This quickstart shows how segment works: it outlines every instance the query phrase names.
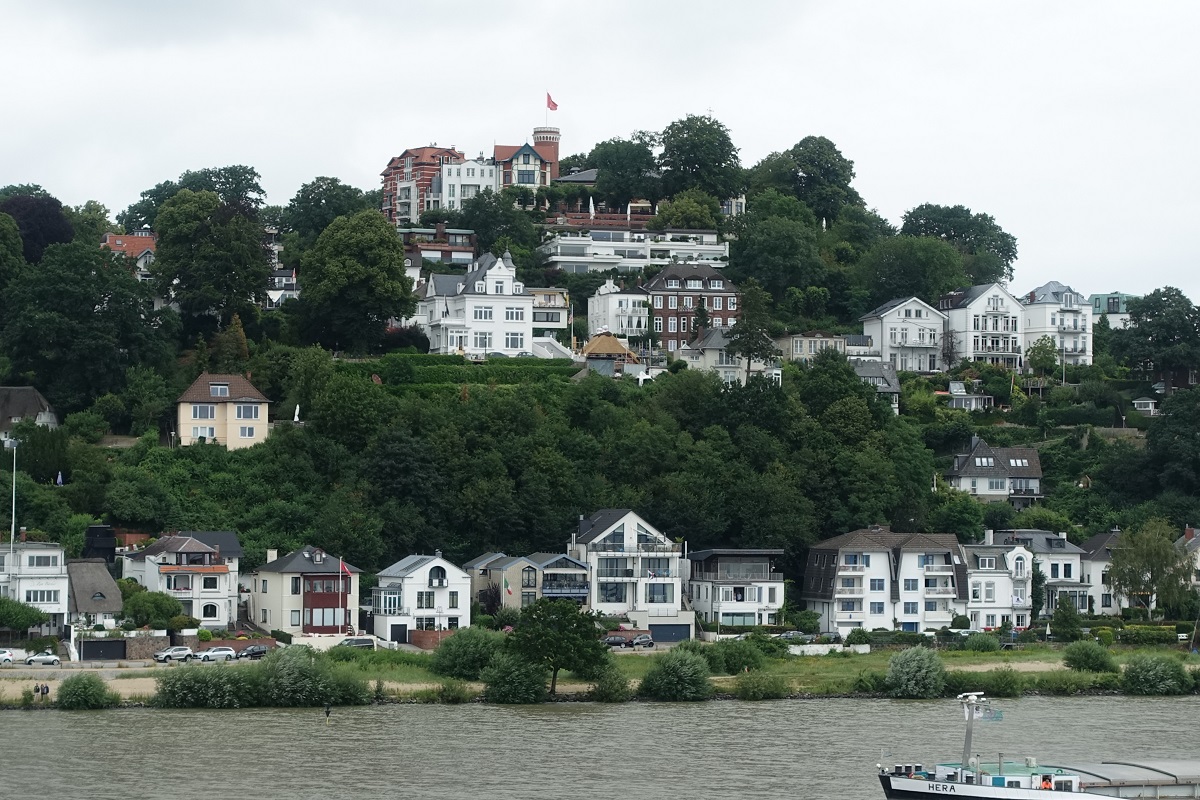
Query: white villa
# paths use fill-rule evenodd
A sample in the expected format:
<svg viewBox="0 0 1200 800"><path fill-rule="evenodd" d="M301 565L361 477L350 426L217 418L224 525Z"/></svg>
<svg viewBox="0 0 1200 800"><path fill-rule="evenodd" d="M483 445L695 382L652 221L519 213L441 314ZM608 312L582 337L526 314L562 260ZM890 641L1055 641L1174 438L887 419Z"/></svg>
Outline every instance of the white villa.
<svg viewBox="0 0 1200 800"><path fill-rule="evenodd" d="M372 590L371 600L374 634L382 640L408 643L410 630L451 630L470 626L471 590L471 576L464 570L443 558L439 550L433 555L409 555L378 573L378 586Z"/></svg>
<svg viewBox="0 0 1200 800"><path fill-rule="evenodd" d="M202 628L225 629L237 621L239 593L238 559L241 555L241 549L233 532L197 532L165 536L143 549L121 553L122 577L137 581L149 591L166 593L181 602L183 614L199 619ZM201 537L209 537L214 543L202 542ZM225 550L221 548L220 541L225 543Z"/></svg>
<svg viewBox="0 0 1200 800"><path fill-rule="evenodd" d="M1022 333L1025 328L1025 306L1000 283L993 283L961 288L940 298L936 309L946 316L941 350L943 367L951 367L961 361L978 361L1007 367L1016 370L1023 366L1023 346Z"/></svg>
<svg viewBox="0 0 1200 800"><path fill-rule="evenodd" d="M971 629L990 630L1008 624L1018 629L1029 627L1031 623L1031 589L1033 554L1021 545L995 545L993 531L988 530L983 544L964 545L969 589L966 614L971 619Z"/></svg>
<svg viewBox="0 0 1200 800"><path fill-rule="evenodd" d="M1086 365L1092 363L1089 333L1092 307L1084 296L1068 286L1055 281L1051 281L1033 290L1021 298L1025 310L1024 343L1026 349L1044 337L1048 337L1054 342L1061 361L1070 364Z"/></svg>
<svg viewBox="0 0 1200 800"><path fill-rule="evenodd" d="M648 293L640 287L626 288L617 285L611 277L588 299L588 330L589 337L606 330L621 338L633 336L646 336L648 328L650 298Z"/></svg>
<svg viewBox="0 0 1200 800"><path fill-rule="evenodd" d="M871 337L878 349L879 358L899 371L933 372L946 369L946 365L941 357L943 332L948 315L915 297L893 299L862 316L863 334Z"/></svg>
<svg viewBox="0 0 1200 800"><path fill-rule="evenodd" d="M33 606L49 616L49 621L36 629L41 635L55 635L61 631L69 610L69 582L65 551L60 545L52 543L17 541L0 547L0 597L5 597Z"/></svg>
<svg viewBox="0 0 1200 800"><path fill-rule="evenodd" d="M419 300L415 322L423 328L429 339L431 353L446 354L458 353L481 356L495 352L511 356L532 351L535 298L516 277L516 267L507 251L500 260L488 252L480 257L465 275L433 274L415 289Z"/></svg>

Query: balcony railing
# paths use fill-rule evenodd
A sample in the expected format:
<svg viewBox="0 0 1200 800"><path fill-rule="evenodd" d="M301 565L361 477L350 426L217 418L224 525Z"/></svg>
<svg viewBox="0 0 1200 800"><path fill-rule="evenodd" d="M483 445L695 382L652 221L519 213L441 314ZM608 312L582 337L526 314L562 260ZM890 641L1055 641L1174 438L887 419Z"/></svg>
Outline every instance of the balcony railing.
<svg viewBox="0 0 1200 800"><path fill-rule="evenodd" d="M618 578L635 579L636 575L636 571L632 568L598 568L596 571L597 578Z"/></svg>
<svg viewBox="0 0 1200 800"><path fill-rule="evenodd" d="M375 605L371 608L374 615L396 616L412 616L412 609L404 607L391 607Z"/></svg>
<svg viewBox="0 0 1200 800"><path fill-rule="evenodd" d="M658 553L662 552L669 553L677 553L682 552L682 545L677 543L640 543L629 545L621 543L608 543L600 542L588 544L588 551L593 552L638 553Z"/></svg>
<svg viewBox="0 0 1200 800"><path fill-rule="evenodd" d="M927 574L953 574L955 568L951 565L939 564L926 564L923 571Z"/></svg>
<svg viewBox="0 0 1200 800"><path fill-rule="evenodd" d="M865 612L859 610L857 611L837 611L835 615L835 620L837 623L848 622L861 622L865 620Z"/></svg>
<svg viewBox="0 0 1200 800"><path fill-rule="evenodd" d="M934 611L926 611L924 614L925 619L930 622L937 621L951 621L954 615L954 612L950 610L938 610Z"/></svg>
<svg viewBox="0 0 1200 800"><path fill-rule="evenodd" d="M838 572L857 573L863 572L865 568L863 564L838 564Z"/></svg>
<svg viewBox="0 0 1200 800"><path fill-rule="evenodd" d="M542 592L543 596L568 596L587 595L589 591L590 585L588 582L545 582L542 587Z"/></svg>
<svg viewBox="0 0 1200 800"><path fill-rule="evenodd" d="M839 596L843 595L850 596L861 596L864 592L863 586L846 587L848 586L839 586L834 588L834 595Z"/></svg>
<svg viewBox="0 0 1200 800"><path fill-rule="evenodd" d="M1009 495L1018 496L1037 497L1042 495L1040 489L1028 488L1010 488Z"/></svg>
<svg viewBox="0 0 1200 800"><path fill-rule="evenodd" d="M926 596L954 596L957 594L957 590L953 587L925 587L925 592Z"/></svg>
<svg viewBox="0 0 1200 800"><path fill-rule="evenodd" d="M784 578L781 572L757 571L739 571L719 570L715 572L695 572L691 575L693 580L702 581L726 582L782 581Z"/></svg>

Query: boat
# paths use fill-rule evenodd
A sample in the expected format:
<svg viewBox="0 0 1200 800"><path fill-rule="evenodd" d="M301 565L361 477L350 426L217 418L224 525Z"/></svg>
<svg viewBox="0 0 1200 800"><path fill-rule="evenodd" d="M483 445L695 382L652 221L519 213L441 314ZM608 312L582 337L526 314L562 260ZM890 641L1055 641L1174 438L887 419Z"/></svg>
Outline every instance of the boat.
<svg viewBox="0 0 1200 800"><path fill-rule="evenodd" d="M997 800L1044 800L1056 793L1073 793L1082 798L1200 798L1200 760L1149 760L1135 759L1072 764L1039 764L1035 758L1028 757L1021 760L1006 760L1001 752L995 761L986 762L971 754L973 726L976 720L1001 719L1002 715L982 693L966 693L958 696L967 723L962 761L938 763L927 769L922 763L896 764L888 768L881 763L876 765L885 797L889 800L926 800L930 798L993 798Z"/></svg>

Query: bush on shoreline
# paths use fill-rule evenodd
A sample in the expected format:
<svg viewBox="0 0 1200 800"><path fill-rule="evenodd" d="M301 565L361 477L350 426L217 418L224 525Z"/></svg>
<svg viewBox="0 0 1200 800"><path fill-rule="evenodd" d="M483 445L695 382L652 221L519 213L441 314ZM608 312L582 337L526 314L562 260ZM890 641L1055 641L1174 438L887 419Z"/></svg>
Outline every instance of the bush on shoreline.
<svg viewBox="0 0 1200 800"><path fill-rule="evenodd" d="M1084 640L1071 643L1065 648L1063 659L1064 663L1069 669L1081 672L1104 673L1119 673L1119 668L1111 653L1099 642Z"/></svg>
<svg viewBox="0 0 1200 800"><path fill-rule="evenodd" d="M116 707L121 701L119 694L110 690L105 682L95 673L82 673L66 678L59 687L57 703L58 707L65 710L94 710Z"/></svg>
<svg viewBox="0 0 1200 800"><path fill-rule="evenodd" d="M504 635L497 632L472 627L459 630L452 636L441 642L430 658L429 668L436 674L452 678L467 680L477 680L492 658L504 644Z"/></svg>
<svg viewBox="0 0 1200 800"><path fill-rule="evenodd" d="M685 650L674 649L665 655L654 657L654 661L639 685L638 695L650 699L664 701L699 701L709 699L715 690L709 678L710 672L707 661L701 655Z"/></svg>
<svg viewBox="0 0 1200 800"><path fill-rule="evenodd" d="M888 691L894 697L908 699L929 699L941 696L946 682L945 669L941 660L935 652L925 647L912 647L894 654L889 661L887 680Z"/></svg>
<svg viewBox="0 0 1200 800"><path fill-rule="evenodd" d="M1186 670L1180 660L1171 656L1137 654L1129 659L1120 680L1121 689L1127 694L1148 696L1163 695L1178 695L1191 692L1194 687L1192 677Z"/></svg>
<svg viewBox="0 0 1200 800"><path fill-rule="evenodd" d="M533 704L543 702L547 695L546 682L549 674L543 667L529 662L505 651L495 653L480 676L485 685L483 697L486 701L499 704Z"/></svg>

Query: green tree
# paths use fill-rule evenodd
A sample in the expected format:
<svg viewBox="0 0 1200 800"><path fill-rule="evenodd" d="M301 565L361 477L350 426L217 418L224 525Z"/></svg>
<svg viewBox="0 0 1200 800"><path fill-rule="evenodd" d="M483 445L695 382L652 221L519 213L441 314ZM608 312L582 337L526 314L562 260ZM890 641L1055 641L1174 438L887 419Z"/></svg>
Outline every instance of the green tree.
<svg viewBox="0 0 1200 800"><path fill-rule="evenodd" d="M606 201L610 209L618 212L635 199L646 199L654 203L660 196L655 159L650 147L641 142L616 138L596 144L587 160L598 170L594 192Z"/></svg>
<svg viewBox="0 0 1200 800"><path fill-rule="evenodd" d="M731 258L739 274L755 278L777 299L782 299L789 288L813 287L822 285L826 274L826 267L820 256L817 231L803 222L779 216L773 216L763 219L754 219L743 226L731 247Z"/></svg>
<svg viewBox="0 0 1200 800"><path fill-rule="evenodd" d="M1055 610L1050 624L1052 635L1059 641L1073 642L1081 638L1081 618L1078 610L1070 595L1065 592L1060 592L1058 596Z"/></svg>
<svg viewBox="0 0 1200 800"><path fill-rule="evenodd" d="M1200 366L1200 310L1176 287L1164 287L1142 298L1131 298L1127 303L1130 319L1128 328L1112 331L1112 353L1133 369L1156 375L1166 384L1166 393L1170 393L1177 373L1182 373Z"/></svg>
<svg viewBox="0 0 1200 800"><path fill-rule="evenodd" d="M872 304L878 305L894 298L917 296L929 302L935 302L939 296L966 282L961 256L952 246L932 238L899 236L878 241L855 268L859 285L869 293Z"/></svg>
<svg viewBox="0 0 1200 800"><path fill-rule="evenodd" d="M410 316L415 309L416 301L410 279L404 274L404 248L394 229L383 216L372 210L366 210L349 217L340 217L327 227L304 257L304 292L301 299L311 320L323 320L322 328L310 331L318 341L357 353L366 352L381 340L390 318Z"/></svg>
<svg viewBox="0 0 1200 800"><path fill-rule="evenodd" d="M240 315L235 313L226 327L213 337L209 353L209 370L218 373L243 373L250 357L249 346Z"/></svg>
<svg viewBox="0 0 1200 800"><path fill-rule="evenodd" d="M1175 527L1165 519L1156 517L1148 520L1137 529L1124 532L1112 550L1108 582L1115 593L1124 597L1131 605L1152 611L1160 606L1180 604L1189 593L1193 567L1192 555L1185 548L1175 544Z"/></svg>
<svg viewBox="0 0 1200 800"><path fill-rule="evenodd" d="M282 223L288 232L284 240L285 248L281 257L286 265L296 267L301 265L304 252L311 248L321 233L338 217L347 217L369 208L362 190L343 183L337 178L321 176L301 186L282 213Z"/></svg>
<svg viewBox="0 0 1200 800"><path fill-rule="evenodd" d="M740 316L728 335L726 351L746 360L746 382L748 385L753 361L770 362L778 358L782 354L772 341L769 331L771 296L755 281L751 279L743 283L740 290L742 309Z"/></svg>
<svg viewBox="0 0 1200 800"><path fill-rule="evenodd" d="M1191 388L1173 392L1161 405L1160 415L1155 418L1147 434L1147 448L1157 469L1159 484L1164 488L1195 494L1200 488L1200 437L1195 436L1200 427L1200 388Z"/></svg>
<svg viewBox="0 0 1200 800"><path fill-rule="evenodd" d="M9 215L17 223L22 243L24 260L30 264L36 264L41 261L46 248L54 244L70 242L74 236L74 232L60 202L51 196L14 195L0 202L0 213Z"/></svg>
<svg viewBox="0 0 1200 800"><path fill-rule="evenodd" d="M12 217L0 212L0 295L4 294L10 284L14 281L25 264L23 246L18 225Z"/></svg>
<svg viewBox="0 0 1200 800"><path fill-rule="evenodd" d="M1030 596L1031 612L1031 620L1035 620L1040 617L1045 601L1045 586L1047 578L1042 569L1039 561L1034 560L1031 578Z"/></svg>
<svg viewBox="0 0 1200 800"><path fill-rule="evenodd" d="M154 623L165 628L170 620L182 613L182 605L178 600L164 593L147 591L133 594L124 601L122 612L124 618L131 620L136 626L141 627Z"/></svg>
<svg viewBox="0 0 1200 800"><path fill-rule="evenodd" d="M668 125L661 134L662 151L658 161L663 172L662 177L664 193L670 197L689 189L696 189L722 201L742 194L743 178L737 149L733 144L728 130L721 122L709 116L689 115Z"/></svg>
<svg viewBox="0 0 1200 800"><path fill-rule="evenodd" d="M136 594L147 591L145 586L131 578L121 578L116 581L121 592L123 603Z"/></svg>
<svg viewBox="0 0 1200 800"><path fill-rule="evenodd" d="M578 605L571 601L543 598L522 609L520 618L509 639L508 646L515 653L528 662L540 665L550 672L550 695L555 694L558 674L563 668L576 673L594 671L605 664L608 650L599 637L599 629L593 616L581 611Z"/></svg>
<svg viewBox="0 0 1200 800"><path fill-rule="evenodd" d="M746 171L747 195L751 202L760 194L766 191L774 191L794 197L799 176L795 160L788 152L772 152Z"/></svg>
<svg viewBox="0 0 1200 800"><path fill-rule="evenodd" d="M951 489L946 489L938 493L934 506L929 515L929 529L934 532L954 533L962 542L969 543L979 541L983 532L983 506L968 493Z"/></svg>
<svg viewBox="0 0 1200 800"><path fill-rule="evenodd" d="M690 189L677 194L672 200L659 203L657 207L657 214L646 226L652 230L679 229L690 230L715 230L718 226L720 218L720 205L714 197L699 190Z"/></svg>
<svg viewBox="0 0 1200 800"><path fill-rule="evenodd" d="M512 192L504 191L498 193L485 189L473 197L462 202L460 224L465 228L475 230L479 252L492 252L497 241L505 237L522 247L534 248L540 243L538 231L529 215L514 207L514 196Z"/></svg>
<svg viewBox="0 0 1200 800"><path fill-rule="evenodd" d="M1054 371L1058 363L1058 349L1056 343L1048 336L1042 336L1027 348L1025 356L1026 366L1043 376Z"/></svg>
<svg viewBox="0 0 1200 800"><path fill-rule="evenodd" d="M122 399L131 419L130 433L136 437L148 432L158 433L160 423L175 399L162 376L149 367L131 367L126 370L125 383Z"/></svg>
<svg viewBox="0 0 1200 800"><path fill-rule="evenodd" d="M88 407L94 398L109 392L119 392L128 366L164 366L170 356L170 315L154 313L148 291L120 262L98 247L80 242L49 247L38 269L24 270L5 295L5 314L0 320L0 352L9 358L16 372L28 375L61 415Z"/></svg>
<svg viewBox="0 0 1200 800"><path fill-rule="evenodd" d="M0 628L8 628L14 631L21 632L26 631L32 627L44 624L49 620L49 616L36 608L7 597L0 597Z"/></svg>
<svg viewBox="0 0 1200 800"><path fill-rule="evenodd" d="M952 245L962 253L965 271L972 285L1013 279L1013 263L1017 257L1017 239L1001 228L989 214L975 213L962 205L944 206L933 204L922 204L905 213L900 233L906 236L938 238Z"/></svg>
<svg viewBox="0 0 1200 800"><path fill-rule="evenodd" d="M160 294L177 302L187 327L193 330L211 329L216 323L228 324L234 313L251 314L254 304L266 290L270 269L261 227L236 206L224 203L216 192L182 189L164 203L157 215L158 241L155 260L150 268Z"/></svg>
<svg viewBox="0 0 1200 800"><path fill-rule="evenodd" d="M110 219L109 209L97 201L91 199L82 205L73 207L65 206L63 210L74 231L74 238L94 246L98 246L106 233L120 233L122 228Z"/></svg>
<svg viewBox="0 0 1200 800"><path fill-rule="evenodd" d="M847 206L858 206L863 204L862 198L850 185L855 175L853 162L845 157L831 140L820 136L807 136L787 151L796 166L796 196L810 208L826 228L832 225Z"/></svg>
<svg viewBox="0 0 1200 800"><path fill-rule="evenodd" d="M166 203L180 191L185 189L194 192L212 192L220 198L222 204L233 209L242 216L254 218L264 203L265 191L261 188L259 172L245 165L233 165L225 167L185 171L177 181L165 181L141 193L141 199L116 216L117 221L128 232L146 227L158 231L158 214Z"/></svg>

